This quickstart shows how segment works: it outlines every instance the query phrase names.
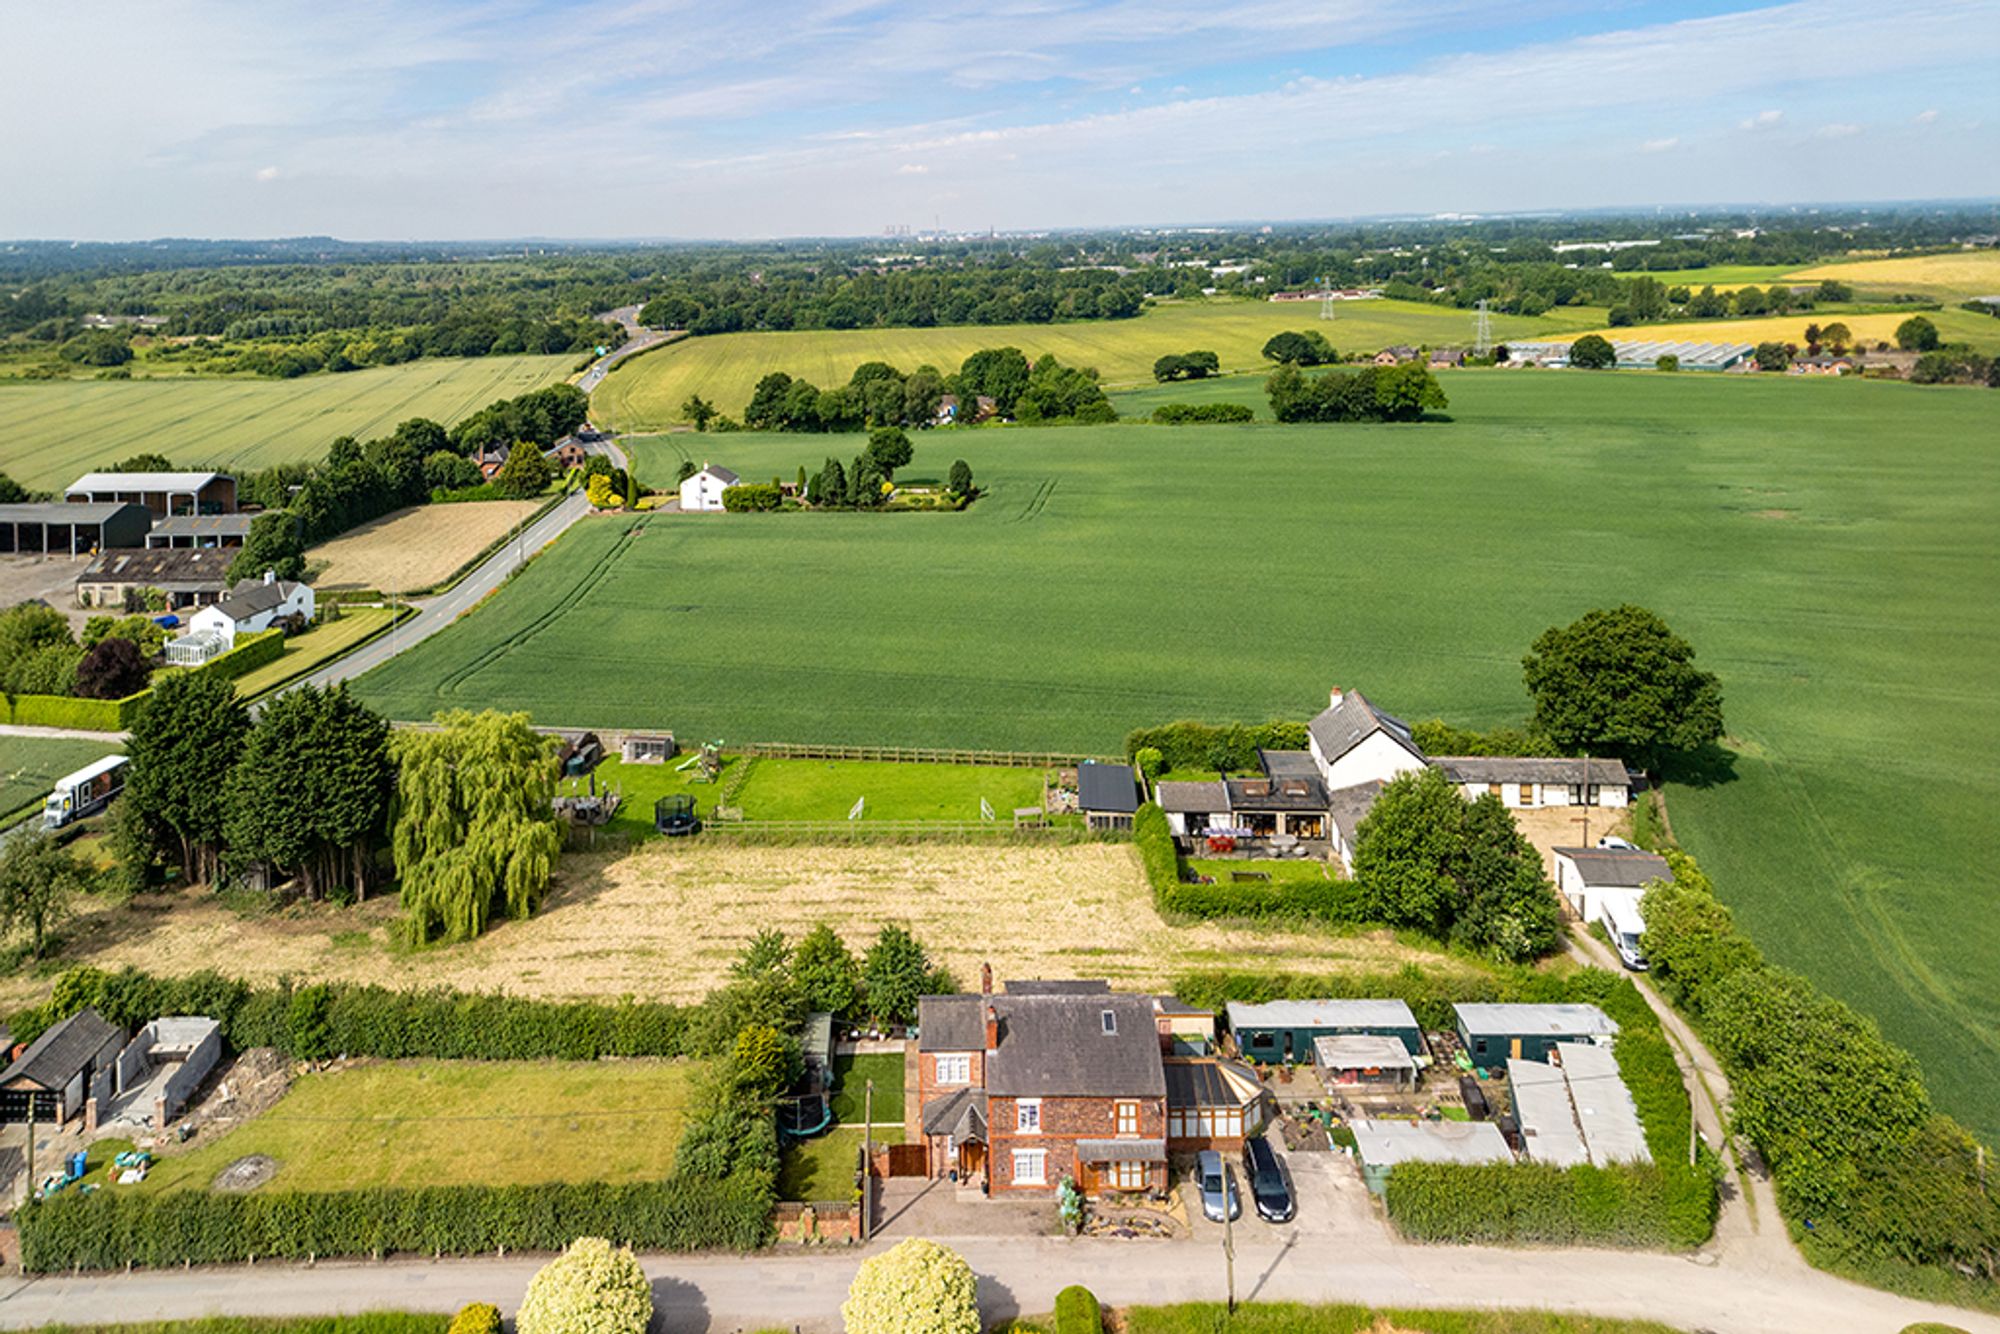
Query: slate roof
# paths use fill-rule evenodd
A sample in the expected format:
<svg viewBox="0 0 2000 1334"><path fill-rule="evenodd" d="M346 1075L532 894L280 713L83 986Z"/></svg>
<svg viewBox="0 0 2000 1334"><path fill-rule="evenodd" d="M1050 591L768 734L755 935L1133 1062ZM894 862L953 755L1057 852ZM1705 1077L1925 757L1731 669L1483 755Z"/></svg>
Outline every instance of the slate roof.
<svg viewBox="0 0 2000 1334"><path fill-rule="evenodd" d="M1301 778L1288 777L1275 780L1262 778L1225 780L1231 810L1266 811L1326 811L1328 802L1325 788L1318 778Z"/></svg>
<svg viewBox="0 0 2000 1334"><path fill-rule="evenodd" d="M1079 792L1079 805L1085 812L1102 812L1114 814L1131 814L1136 812L1139 803L1136 779L1131 766L1123 764L1085 763L1078 766Z"/></svg>
<svg viewBox="0 0 2000 1334"><path fill-rule="evenodd" d="M1560 785L1591 784L1602 786L1629 786L1634 778L1622 761L1599 758L1517 757L1452 757L1435 757L1430 761L1455 783L1525 782Z"/></svg>
<svg viewBox="0 0 2000 1334"><path fill-rule="evenodd" d="M1167 1162L1166 1141L1162 1138L1125 1138L1121 1139L1080 1139L1075 1142L1078 1161L1088 1163L1119 1162Z"/></svg>
<svg viewBox="0 0 2000 1334"><path fill-rule="evenodd" d="M255 513L239 512L225 515L178 515L159 519L150 530L150 536L170 538L175 537L247 537L254 521L259 516Z"/></svg>
<svg viewBox="0 0 2000 1334"><path fill-rule="evenodd" d="M949 1135L961 1141L985 1142L987 1133L987 1096L981 1089L966 1088L932 1100L923 1107L922 1123L926 1135Z"/></svg>
<svg viewBox="0 0 2000 1334"><path fill-rule="evenodd" d="M1310 752L1303 750L1276 750L1258 749L1259 764L1265 774L1272 779L1293 778L1320 778L1320 771Z"/></svg>
<svg viewBox="0 0 2000 1334"><path fill-rule="evenodd" d="M113 1026L93 1009L85 1009L49 1028L15 1061L0 1075L0 1086L25 1078L41 1089L54 1092L63 1089L106 1044L123 1036L122 1030Z"/></svg>
<svg viewBox="0 0 2000 1334"><path fill-rule="evenodd" d="M1383 788L1382 782L1372 781L1338 790L1329 795L1328 812L1340 834L1342 842L1351 849L1354 845L1359 824L1366 817Z"/></svg>
<svg viewBox="0 0 2000 1334"><path fill-rule="evenodd" d="M255 615L281 606L299 585L290 581L277 580L267 583L260 579L245 579L237 582L231 592L216 604L218 610L235 621L241 622Z"/></svg>
<svg viewBox="0 0 2000 1334"><path fill-rule="evenodd" d="M740 481L739 475L731 469L718 465L710 465L701 470L702 472L722 482L726 485L732 485Z"/></svg>
<svg viewBox="0 0 2000 1334"><path fill-rule="evenodd" d="M1597 887L1638 888L1654 880L1672 881L1672 870L1664 858L1652 853L1634 850L1573 847L1555 847L1552 852L1573 862L1586 885Z"/></svg>
<svg viewBox="0 0 2000 1334"><path fill-rule="evenodd" d="M1307 728L1326 763L1330 765L1377 732L1384 732L1414 755L1421 754L1412 737L1410 729L1402 720L1379 710L1358 690L1345 691L1340 702L1324 710L1311 720Z"/></svg>
<svg viewBox="0 0 2000 1334"><path fill-rule="evenodd" d="M1156 797L1162 810L1171 813L1221 813L1229 810L1229 796L1223 781L1217 780L1192 782L1180 781L1160 782L1156 788Z"/></svg>
<svg viewBox="0 0 2000 1334"><path fill-rule="evenodd" d="M985 1090L998 1096L1164 1096L1164 1081L1158 1033L1151 997L1135 995L1030 993L923 997L919 1003L920 1051L971 1051L985 1048L984 1008L990 1003L999 1018L999 1043L986 1059ZM1105 1032L1105 1015L1110 1015L1112 1032Z"/></svg>
<svg viewBox="0 0 2000 1334"><path fill-rule="evenodd" d="M1079 979L1033 979L1029 980L1008 980L1003 983L1003 990L1007 994L1018 996L1031 995L1100 995L1109 994L1110 988L1108 981Z"/></svg>

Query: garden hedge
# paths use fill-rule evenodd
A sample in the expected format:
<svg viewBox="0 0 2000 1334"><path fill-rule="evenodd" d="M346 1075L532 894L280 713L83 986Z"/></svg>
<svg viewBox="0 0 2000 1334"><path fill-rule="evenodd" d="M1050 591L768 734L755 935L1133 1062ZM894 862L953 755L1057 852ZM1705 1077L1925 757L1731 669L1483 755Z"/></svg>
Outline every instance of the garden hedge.
<svg viewBox="0 0 2000 1334"><path fill-rule="evenodd" d="M1071 1285L1058 1292L1054 1305L1055 1334L1102 1334L1103 1327L1101 1305L1091 1290L1081 1285Z"/></svg>
<svg viewBox="0 0 2000 1334"><path fill-rule="evenodd" d="M26 694L4 696L6 708L4 721L11 725L47 727L100 732L127 731L151 694L149 689L117 700L89 699L66 696ZM243 638L234 648L196 669L232 680L277 659L283 653L283 631L273 630Z"/></svg>
<svg viewBox="0 0 2000 1334"><path fill-rule="evenodd" d="M1182 879L1180 858L1164 813L1155 803L1145 803L1134 816L1133 835L1156 906L1163 916L1197 918L1300 918L1331 922L1361 921L1358 891L1352 881L1290 881L1202 884L1188 883Z"/></svg>
<svg viewBox="0 0 2000 1334"><path fill-rule="evenodd" d="M1235 403L1204 403L1200 404L1167 404L1155 409L1152 420L1157 423L1168 424L1227 423L1246 423L1254 420L1254 409L1248 405Z"/></svg>
<svg viewBox="0 0 2000 1334"><path fill-rule="evenodd" d="M1506 1164L1402 1163L1389 1174L1384 1195L1389 1215L1400 1231L1418 1241L1454 1244L1594 1245L1647 1248L1691 1248L1705 1242L1713 1231L1714 1180L1695 1168L1656 1165L1577 1166L1565 1169L1538 1163Z"/></svg>
<svg viewBox="0 0 2000 1334"><path fill-rule="evenodd" d="M1308 746L1307 724L1289 720L1277 720L1255 725L1236 724L1214 725L1184 720L1160 726L1135 729L1126 737L1125 752L1130 759L1141 749L1150 746L1161 752L1166 770L1201 769L1248 771L1259 768L1258 749L1301 750Z"/></svg>
<svg viewBox="0 0 2000 1334"><path fill-rule="evenodd" d="M279 659L283 652L285 635L282 630L273 629L252 635L240 637L232 648L203 665L199 670L226 679L235 679Z"/></svg>
<svg viewBox="0 0 2000 1334"><path fill-rule="evenodd" d="M201 1191L64 1193L23 1208L16 1215L24 1272L241 1262L252 1259L409 1254L479 1254L498 1250L559 1251L579 1236L596 1235L649 1250L754 1249L768 1241L771 1194L768 1183L748 1175L719 1180L688 1178L648 1183L593 1183L495 1187L467 1186L236 1195Z"/></svg>
<svg viewBox="0 0 2000 1334"><path fill-rule="evenodd" d="M444 990L410 991L346 984L260 988L207 971L182 978L155 977L129 968L113 975L82 967L62 975L48 1004L15 1015L10 1022L16 1041L30 1041L51 1024L88 1006L130 1029L163 1015L196 1014L216 1018L231 1049L270 1046L298 1058L316 1058L339 1054L385 1058L590 1060L605 1057L670 1057L684 1054L690 1009L658 1002L557 1002Z"/></svg>

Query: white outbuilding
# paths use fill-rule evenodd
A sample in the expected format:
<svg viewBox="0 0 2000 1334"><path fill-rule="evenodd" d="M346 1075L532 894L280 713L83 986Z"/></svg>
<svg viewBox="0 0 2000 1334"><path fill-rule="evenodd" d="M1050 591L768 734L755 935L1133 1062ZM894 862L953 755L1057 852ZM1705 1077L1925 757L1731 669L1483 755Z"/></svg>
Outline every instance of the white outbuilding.
<svg viewBox="0 0 2000 1334"><path fill-rule="evenodd" d="M740 476L726 467L707 465L680 483L680 509L684 512L721 512L724 508L722 496L725 489L739 484Z"/></svg>

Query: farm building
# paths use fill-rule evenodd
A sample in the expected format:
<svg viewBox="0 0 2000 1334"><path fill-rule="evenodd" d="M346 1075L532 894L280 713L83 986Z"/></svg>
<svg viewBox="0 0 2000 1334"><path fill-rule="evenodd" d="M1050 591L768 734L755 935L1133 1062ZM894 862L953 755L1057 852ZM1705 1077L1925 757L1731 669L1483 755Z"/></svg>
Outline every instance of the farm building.
<svg viewBox="0 0 2000 1334"><path fill-rule="evenodd" d="M1419 355L1416 348L1405 345L1399 345L1379 351L1373 359L1373 363L1378 366L1390 366L1416 361Z"/></svg>
<svg viewBox="0 0 2000 1334"><path fill-rule="evenodd" d="M1566 1042L1593 1042L1615 1036L1619 1026L1595 1005L1569 1003L1547 1004L1521 1003L1463 1003L1455 1005L1458 1034L1467 1055L1480 1067L1497 1067L1508 1058L1544 1061L1557 1045Z"/></svg>
<svg viewBox="0 0 2000 1334"><path fill-rule="evenodd" d="M145 545L153 520L151 513L137 504L113 502L91 503L35 502L0 505L0 554L66 554L74 556L112 548L137 548Z"/></svg>
<svg viewBox="0 0 2000 1334"><path fill-rule="evenodd" d="M1551 806L1595 806L1619 808L1629 806L1633 777L1622 761L1588 758L1494 757L1436 757L1430 761L1471 800L1490 792L1511 808L1533 808Z"/></svg>
<svg viewBox="0 0 2000 1334"><path fill-rule="evenodd" d="M238 512L218 515L179 515L159 520L147 535L144 545L153 548L205 548L209 547L236 548L244 544L256 515Z"/></svg>
<svg viewBox="0 0 2000 1334"><path fill-rule="evenodd" d="M1414 1089L1418 1074L1415 1058L1396 1037L1358 1033L1322 1036L1313 1040L1314 1061L1327 1085L1346 1085Z"/></svg>
<svg viewBox="0 0 2000 1334"><path fill-rule="evenodd" d="M958 395L946 394L941 397L935 417L935 424L942 426L956 423L962 420L969 424L987 420L995 415L997 408L997 400L984 394L975 396L973 412L969 417L961 417L961 401Z"/></svg>
<svg viewBox="0 0 2000 1334"><path fill-rule="evenodd" d="M1397 1039L1412 1057L1424 1053L1422 1030L1410 1008L1402 1000L1328 999L1320 1000L1284 1000L1259 1004L1230 1002L1225 1011L1239 1054L1254 1061L1309 1063L1314 1060L1316 1039L1325 1036L1370 1035Z"/></svg>
<svg viewBox="0 0 2000 1334"><path fill-rule="evenodd" d="M1428 362L1429 369L1447 369L1464 367L1468 355L1461 349L1441 348L1432 350Z"/></svg>
<svg viewBox="0 0 2000 1334"><path fill-rule="evenodd" d="M561 439L549 450L545 452L545 457L560 470L579 468L584 465L588 452L582 444L574 436Z"/></svg>
<svg viewBox="0 0 2000 1334"><path fill-rule="evenodd" d="M1131 766L1124 764L1086 762L1078 766L1079 807L1089 828L1099 830L1130 830L1140 799L1137 778Z"/></svg>
<svg viewBox="0 0 2000 1334"><path fill-rule="evenodd" d="M1751 367L1754 349L1750 344L1685 341L1647 341L1615 340L1611 343L1618 367L1634 369L1652 369L1663 355L1676 357L1681 370L1727 370ZM1567 342L1525 342L1508 344L1509 363L1557 366L1567 366L1571 344Z"/></svg>
<svg viewBox="0 0 2000 1334"><path fill-rule="evenodd" d="M215 635L232 648L238 636L261 632L295 617L310 621L315 613L314 589L303 583L278 579L268 570L262 579L240 580L227 595L213 604L200 608L189 620L190 633Z"/></svg>
<svg viewBox="0 0 2000 1334"><path fill-rule="evenodd" d="M1607 892L1640 890L1653 881L1672 881L1672 870L1664 858L1652 853L1629 849L1571 847L1553 847L1556 887L1586 924L1601 917L1601 902Z"/></svg>
<svg viewBox="0 0 2000 1334"><path fill-rule="evenodd" d="M679 487L680 509L684 512L721 512L724 508L722 496L724 490L740 483L740 476L730 469L709 464L681 482Z"/></svg>
<svg viewBox="0 0 2000 1334"><path fill-rule="evenodd" d="M1264 1090L1253 1072L1223 1061L1174 1059L1163 1062L1167 1096L1167 1138L1169 1151L1176 1153L1214 1149L1229 1152L1240 1150L1245 1135L1254 1132L1262 1123Z"/></svg>
<svg viewBox="0 0 2000 1334"><path fill-rule="evenodd" d="M111 1072L123 1042L123 1032L92 1009L85 1009L51 1026L0 1075L0 1122L24 1122L32 1119L45 1126L62 1126L83 1113L94 1080L102 1072Z"/></svg>
<svg viewBox="0 0 2000 1334"><path fill-rule="evenodd" d="M1510 1059L1506 1063L1508 1088L1525 1158L1561 1168L1587 1164L1590 1158L1577 1120L1563 1069L1539 1061Z"/></svg>
<svg viewBox="0 0 2000 1334"><path fill-rule="evenodd" d="M70 503L128 503L140 505L162 518L180 514L227 514L237 510L236 482L232 475L210 471L178 471L174 472L89 472L67 487L64 499Z"/></svg>
<svg viewBox="0 0 2000 1334"><path fill-rule="evenodd" d="M117 611L137 610L146 590L156 590L163 595L168 609L203 606L222 598L228 586L227 571L236 553L221 549L109 549L94 559L76 579L78 605Z"/></svg>
<svg viewBox="0 0 2000 1334"><path fill-rule="evenodd" d="M1373 1120L1359 1117L1350 1123L1364 1183L1373 1194L1381 1195L1395 1166L1405 1162L1435 1162L1468 1164L1511 1163L1514 1159L1500 1130L1490 1122Z"/></svg>

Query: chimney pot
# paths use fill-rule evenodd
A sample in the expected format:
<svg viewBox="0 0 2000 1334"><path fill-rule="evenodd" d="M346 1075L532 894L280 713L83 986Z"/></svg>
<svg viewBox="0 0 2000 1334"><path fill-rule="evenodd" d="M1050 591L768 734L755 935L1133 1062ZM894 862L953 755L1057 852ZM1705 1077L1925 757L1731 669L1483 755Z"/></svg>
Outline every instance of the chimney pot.
<svg viewBox="0 0 2000 1334"><path fill-rule="evenodd" d="M996 1008L990 1004L986 1007L985 1034L985 1049L990 1052L997 1050L998 1040L998 1021Z"/></svg>
<svg viewBox="0 0 2000 1334"><path fill-rule="evenodd" d="M1339 707L1344 697L1344 691L1342 687L1335 686L1329 689L1329 707Z"/></svg>

